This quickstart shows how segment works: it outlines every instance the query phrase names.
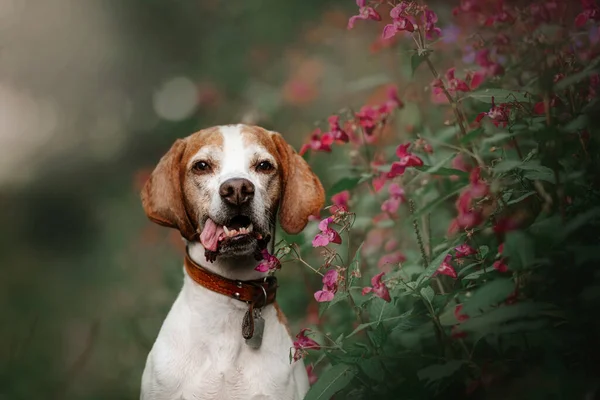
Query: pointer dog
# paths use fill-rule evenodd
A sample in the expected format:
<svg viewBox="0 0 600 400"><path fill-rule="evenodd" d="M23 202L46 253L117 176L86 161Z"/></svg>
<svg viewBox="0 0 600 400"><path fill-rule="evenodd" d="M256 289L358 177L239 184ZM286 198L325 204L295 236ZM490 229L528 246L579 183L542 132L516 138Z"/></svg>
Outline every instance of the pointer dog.
<svg viewBox="0 0 600 400"><path fill-rule="evenodd" d="M142 205L149 219L161 225L178 229L187 243L183 287L164 322L147 360L142 379L141 400L200 399L302 399L309 387L306 371L302 361L290 363L292 340L285 324L285 318L275 303L276 281L255 269L264 247L272 249L277 211L282 229L291 234L299 233L306 226L309 216L317 214L324 204L324 189L308 165L279 134L256 126L230 125L206 129L176 141L166 155L162 157L142 191Z"/></svg>

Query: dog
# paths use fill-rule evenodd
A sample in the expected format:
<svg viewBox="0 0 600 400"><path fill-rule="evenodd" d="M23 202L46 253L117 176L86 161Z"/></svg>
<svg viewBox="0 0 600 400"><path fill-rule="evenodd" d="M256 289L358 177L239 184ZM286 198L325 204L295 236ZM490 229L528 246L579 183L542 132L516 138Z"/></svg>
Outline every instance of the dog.
<svg viewBox="0 0 600 400"><path fill-rule="evenodd" d="M309 166L279 134L256 126L240 125L226 125L202 130L175 142L159 162L146 183L141 194L143 208L150 220L161 225L179 230L186 243L183 286L164 322L148 356L142 378L141 400L200 399L302 399L310 387L303 360L291 362L293 342L284 317L275 300L277 286L276 279L254 269L266 250L273 252L276 215L283 230L293 235L305 229L310 216L318 214L324 204L324 187Z"/></svg>

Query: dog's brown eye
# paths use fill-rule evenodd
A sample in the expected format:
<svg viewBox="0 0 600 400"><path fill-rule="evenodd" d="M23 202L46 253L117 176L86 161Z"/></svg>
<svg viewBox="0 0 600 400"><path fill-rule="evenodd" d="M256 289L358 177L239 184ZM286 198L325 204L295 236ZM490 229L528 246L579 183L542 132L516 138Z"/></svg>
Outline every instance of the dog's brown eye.
<svg viewBox="0 0 600 400"><path fill-rule="evenodd" d="M268 161L260 161L262 162L258 163L256 167L257 171L266 172L272 171L274 168L274 166Z"/></svg>
<svg viewBox="0 0 600 400"><path fill-rule="evenodd" d="M205 161L197 161L193 166L193 170L196 172L206 172L210 171L211 167L209 163Z"/></svg>

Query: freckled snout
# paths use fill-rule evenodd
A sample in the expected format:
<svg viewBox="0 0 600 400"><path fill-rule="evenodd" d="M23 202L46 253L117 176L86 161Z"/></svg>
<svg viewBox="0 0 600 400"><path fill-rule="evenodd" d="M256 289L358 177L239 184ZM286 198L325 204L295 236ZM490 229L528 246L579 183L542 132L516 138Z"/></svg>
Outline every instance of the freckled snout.
<svg viewBox="0 0 600 400"><path fill-rule="evenodd" d="M232 206L242 206L248 204L253 199L255 191L255 187L253 183L246 179L240 178L232 178L222 183L219 189L219 193L224 202Z"/></svg>

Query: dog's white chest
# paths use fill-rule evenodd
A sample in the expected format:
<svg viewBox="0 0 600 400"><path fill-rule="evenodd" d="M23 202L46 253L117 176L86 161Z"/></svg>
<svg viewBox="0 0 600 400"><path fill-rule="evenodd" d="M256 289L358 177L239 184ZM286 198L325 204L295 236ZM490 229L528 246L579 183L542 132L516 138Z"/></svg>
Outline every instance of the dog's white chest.
<svg viewBox="0 0 600 400"><path fill-rule="evenodd" d="M290 364L290 350L292 342L285 328L278 320L274 306L267 306L262 313L265 320L264 338L260 349L252 349L245 342L241 334L243 311L240 307L232 307L233 300L224 302L222 296L205 290L192 292L186 290L191 283L187 277L184 287L166 319L148 358L142 381L142 400L193 399L301 399L308 389L308 381L302 361Z"/></svg>

